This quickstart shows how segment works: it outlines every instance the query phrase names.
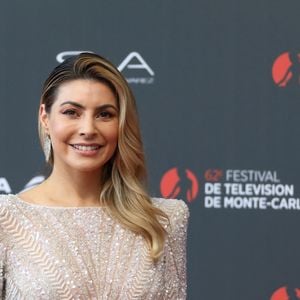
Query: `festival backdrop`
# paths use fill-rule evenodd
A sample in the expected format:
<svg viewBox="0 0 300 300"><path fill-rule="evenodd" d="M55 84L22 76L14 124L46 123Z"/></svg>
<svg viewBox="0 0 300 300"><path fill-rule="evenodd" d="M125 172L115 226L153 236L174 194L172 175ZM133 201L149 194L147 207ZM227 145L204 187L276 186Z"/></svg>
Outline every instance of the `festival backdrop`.
<svg viewBox="0 0 300 300"><path fill-rule="evenodd" d="M42 83L54 66L68 57L82 51L96 52L110 59L126 77L136 95L149 172L149 185L153 196L184 199L190 208L190 220L188 234L188 299L222 300L273 300L300 299L300 242L298 238L300 218L300 84L300 0L255 0L249 1L229 0L225 1L201 0L131 0L117 1L113 0L17 1L3 1L0 11L0 106L0 193L16 193L41 181L45 166L37 135L37 113Z"/></svg>

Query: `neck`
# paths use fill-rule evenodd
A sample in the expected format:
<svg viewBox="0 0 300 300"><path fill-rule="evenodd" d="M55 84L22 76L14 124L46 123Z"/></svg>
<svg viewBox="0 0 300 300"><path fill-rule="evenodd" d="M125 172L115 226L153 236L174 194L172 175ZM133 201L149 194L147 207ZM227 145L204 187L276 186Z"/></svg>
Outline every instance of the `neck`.
<svg viewBox="0 0 300 300"><path fill-rule="evenodd" d="M62 169L58 169L54 167L52 172L48 179L44 182L44 186L51 201L56 202L57 204L69 206L99 206L99 198L101 190L100 182L100 178L101 172L98 170L94 172L82 172L76 171L70 172L66 170Z"/></svg>

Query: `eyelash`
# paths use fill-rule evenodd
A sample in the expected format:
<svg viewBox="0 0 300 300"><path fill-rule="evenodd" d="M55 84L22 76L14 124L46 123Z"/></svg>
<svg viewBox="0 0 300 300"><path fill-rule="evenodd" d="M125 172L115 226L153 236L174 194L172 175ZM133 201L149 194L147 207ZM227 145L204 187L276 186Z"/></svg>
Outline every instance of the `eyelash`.
<svg viewBox="0 0 300 300"><path fill-rule="evenodd" d="M115 115L114 114L108 111L102 111L97 114L97 119L99 115L101 117L99 118L109 119L107 118L111 118ZM63 114L66 115L73 117L74 116L78 116L78 114L75 110L69 109L65 111L64 110ZM102 115L105 114L104 116Z"/></svg>
<svg viewBox="0 0 300 300"><path fill-rule="evenodd" d="M113 115L111 112L105 111L100 112L98 115L101 116L102 115L102 117L106 119L106 118L110 118L114 116ZM104 117L103 115L104 113L105 115Z"/></svg>
<svg viewBox="0 0 300 300"><path fill-rule="evenodd" d="M76 114L76 111L74 110L69 109L65 111L64 110L63 114L68 115L72 115L72 116Z"/></svg>

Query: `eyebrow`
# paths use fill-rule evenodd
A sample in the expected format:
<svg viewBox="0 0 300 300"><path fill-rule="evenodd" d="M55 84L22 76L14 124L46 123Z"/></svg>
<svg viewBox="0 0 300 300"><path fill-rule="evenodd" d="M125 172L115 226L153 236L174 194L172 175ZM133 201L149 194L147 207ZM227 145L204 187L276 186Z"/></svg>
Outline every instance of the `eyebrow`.
<svg viewBox="0 0 300 300"><path fill-rule="evenodd" d="M84 109L85 107L80 104L76 102L70 101L66 101L60 104L60 106L62 106L68 104L75 106L79 108ZM108 108L112 108L117 111L119 110L113 105L111 104L103 104L105 105L101 105L97 107L96 106L96 110Z"/></svg>

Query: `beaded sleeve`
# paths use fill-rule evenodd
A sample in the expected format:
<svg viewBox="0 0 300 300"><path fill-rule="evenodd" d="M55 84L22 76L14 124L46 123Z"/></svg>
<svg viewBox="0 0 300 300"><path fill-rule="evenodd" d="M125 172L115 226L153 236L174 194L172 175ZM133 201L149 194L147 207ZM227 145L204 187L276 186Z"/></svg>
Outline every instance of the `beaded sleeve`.
<svg viewBox="0 0 300 300"><path fill-rule="evenodd" d="M186 204L181 200L177 201L170 218L170 231L168 241L166 245L166 252L165 261L166 265L165 276L165 292L164 299L174 299L179 300L186 299L187 280L186 277L186 249L187 229L189 214L189 210Z"/></svg>
<svg viewBox="0 0 300 300"><path fill-rule="evenodd" d="M4 236L1 224L0 225L0 299L4 299L5 295L5 260L6 250L5 246L3 242L3 236ZM0 217L3 213L3 209L0 208ZM2 197L4 196L0 195L0 202ZM0 219L1 221L1 216Z"/></svg>
<svg viewBox="0 0 300 300"><path fill-rule="evenodd" d="M4 274L4 248L2 244L0 244L0 256L1 254L0 263L0 299L4 299L3 298L5 294L4 287L5 289Z"/></svg>

